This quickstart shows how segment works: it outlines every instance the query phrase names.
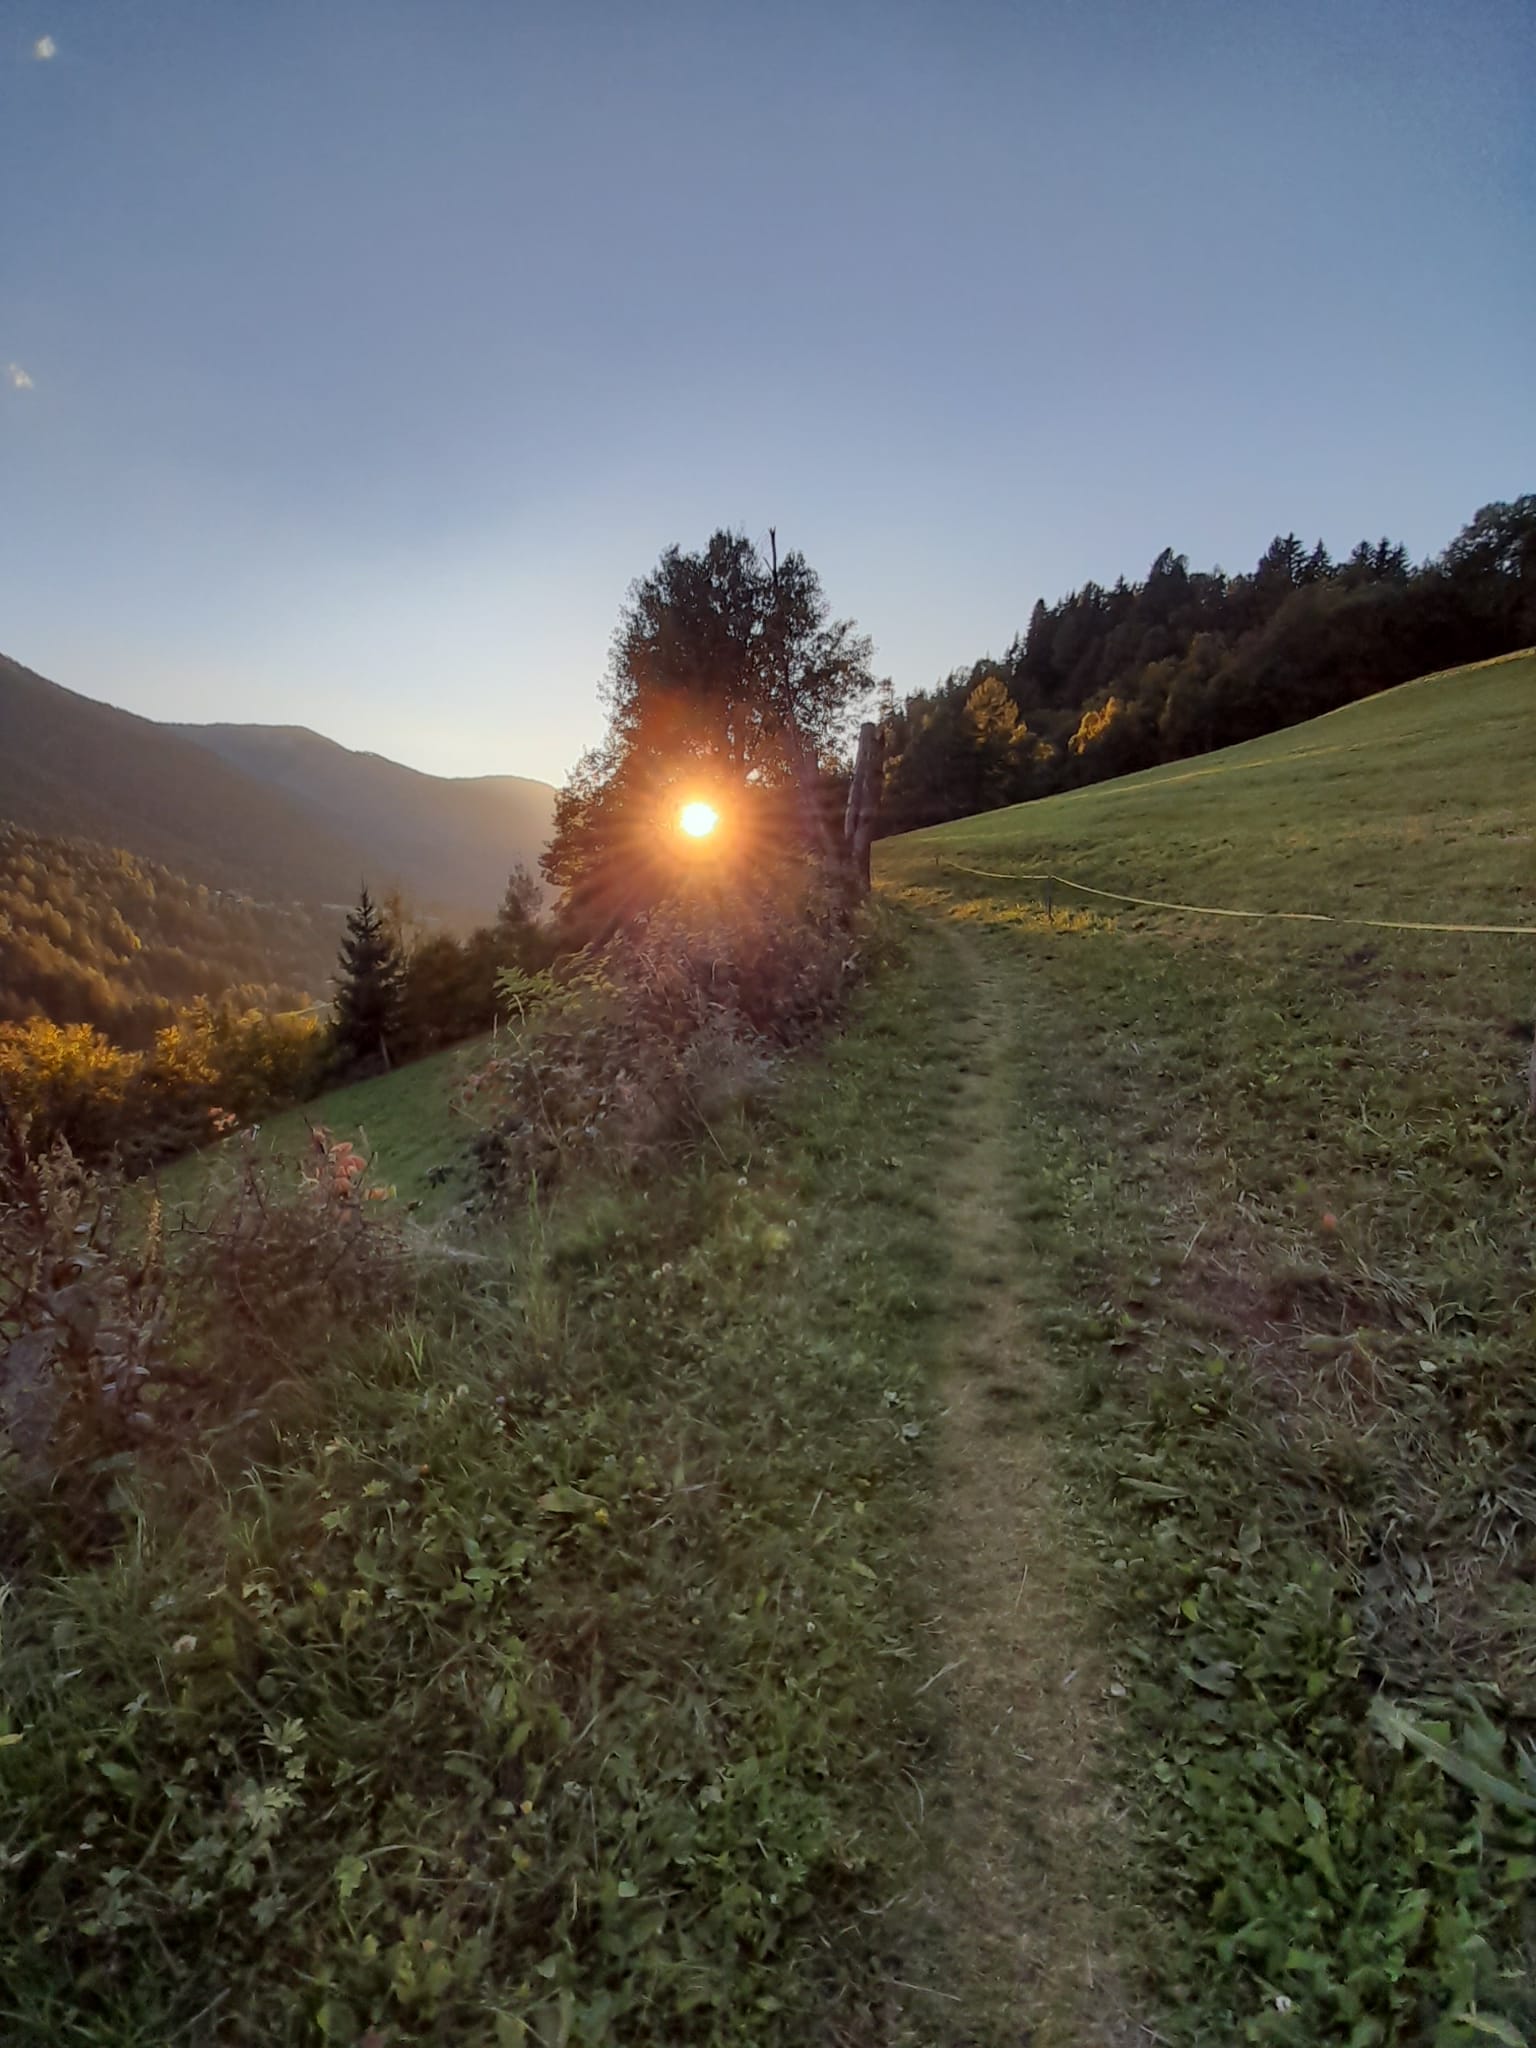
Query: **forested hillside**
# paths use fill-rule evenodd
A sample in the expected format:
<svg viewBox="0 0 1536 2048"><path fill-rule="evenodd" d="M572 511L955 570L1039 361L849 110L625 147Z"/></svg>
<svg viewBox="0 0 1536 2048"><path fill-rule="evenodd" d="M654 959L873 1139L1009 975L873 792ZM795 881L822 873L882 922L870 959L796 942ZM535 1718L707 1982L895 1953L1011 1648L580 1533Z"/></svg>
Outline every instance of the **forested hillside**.
<svg viewBox="0 0 1536 2048"><path fill-rule="evenodd" d="M1088 584L1052 605L1036 602L1027 627L999 658L988 656L954 672L938 689L910 696L895 717L886 793L886 830L896 831L957 817L1202 753L1277 730L1422 674L1489 658L1536 642L1536 494L1485 506L1441 554L1415 569L1400 543L1363 540L1340 562L1319 542L1309 549L1294 533L1276 537L1250 574L1191 571L1186 557L1165 548L1141 583Z"/></svg>
<svg viewBox="0 0 1536 2048"><path fill-rule="evenodd" d="M205 885L272 903L349 904L364 878L381 894L398 888L416 909L466 931L492 917L511 867L535 864L548 830L554 790L509 776L461 781L430 776L334 745L313 734L251 727L175 728L93 701L0 656L0 817L41 835L78 837L117 848Z"/></svg>
<svg viewBox="0 0 1536 2048"><path fill-rule="evenodd" d="M296 905L269 905L194 883L156 863L81 840L45 835L0 821L0 1024L42 1015L58 1023L93 1025L123 1047L144 1048L178 1010L200 996L229 1001L241 1010L296 1008L327 989L339 921L333 913Z"/></svg>

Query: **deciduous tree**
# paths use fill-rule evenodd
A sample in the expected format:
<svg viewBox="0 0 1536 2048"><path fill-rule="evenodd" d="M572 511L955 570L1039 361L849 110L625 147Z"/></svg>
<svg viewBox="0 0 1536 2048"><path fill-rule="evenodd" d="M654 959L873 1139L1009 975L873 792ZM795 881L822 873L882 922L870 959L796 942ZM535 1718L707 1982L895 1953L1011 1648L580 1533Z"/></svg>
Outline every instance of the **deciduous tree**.
<svg viewBox="0 0 1536 2048"><path fill-rule="evenodd" d="M652 573L632 586L615 632L605 690L610 725L604 742L584 758L559 798L544 872L574 908L597 921L608 921L651 900L667 885L669 856L664 811L672 797L693 788L725 794L737 822L772 812L780 825L793 813L762 799L777 789L798 794L799 832L814 844L825 812L816 786L855 704L873 689L870 642L848 621L834 619L815 572L798 551L770 559L742 534L721 530L697 553L669 547Z"/></svg>

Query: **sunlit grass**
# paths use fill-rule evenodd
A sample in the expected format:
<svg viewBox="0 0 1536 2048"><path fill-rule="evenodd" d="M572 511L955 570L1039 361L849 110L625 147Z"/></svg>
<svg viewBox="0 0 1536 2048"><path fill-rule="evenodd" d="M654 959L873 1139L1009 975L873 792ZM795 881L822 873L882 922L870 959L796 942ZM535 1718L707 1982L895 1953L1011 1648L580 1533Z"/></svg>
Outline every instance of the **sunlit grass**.
<svg viewBox="0 0 1536 2048"><path fill-rule="evenodd" d="M891 882L944 887L943 860L992 868L1049 869L1106 889L1244 909L1318 911L1340 916L1536 924L1536 848L1528 794L1536 782L1536 657L1524 654L1410 684L1195 763L1177 764L883 842L876 850L877 875ZM973 893L962 876L952 894Z"/></svg>

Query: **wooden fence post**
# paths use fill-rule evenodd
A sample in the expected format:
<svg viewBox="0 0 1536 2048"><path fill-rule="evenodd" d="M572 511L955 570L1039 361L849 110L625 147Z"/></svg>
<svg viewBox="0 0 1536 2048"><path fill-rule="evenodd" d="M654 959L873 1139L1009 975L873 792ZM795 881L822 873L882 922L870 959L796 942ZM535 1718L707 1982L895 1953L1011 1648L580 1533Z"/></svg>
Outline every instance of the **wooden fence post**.
<svg viewBox="0 0 1536 2048"><path fill-rule="evenodd" d="M867 893L871 885L870 849L879 807L881 774L884 748L881 728L871 721L865 721L861 726L844 821L844 836L850 869L860 893Z"/></svg>

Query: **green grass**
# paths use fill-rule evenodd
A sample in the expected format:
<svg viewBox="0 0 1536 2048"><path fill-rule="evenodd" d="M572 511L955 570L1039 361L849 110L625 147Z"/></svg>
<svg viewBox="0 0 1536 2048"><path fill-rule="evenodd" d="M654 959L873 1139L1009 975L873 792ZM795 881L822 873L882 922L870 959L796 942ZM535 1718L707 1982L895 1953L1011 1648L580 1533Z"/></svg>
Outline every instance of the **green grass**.
<svg viewBox="0 0 1536 2048"><path fill-rule="evenodd" d="M413 1205L423 1221L440 1218L460 1204L473 1187L473 1163L467 1150L471 1126L452 1111L452 1099L462 1076L473 1066L481 1041L436 1053L392 1073L341 1086L312 1101L270 1117L260 1127L259 1150L266 1155L297 1160L304 1155L312 1127L324 1126L337 1139L353 1143L368 1154L376 1182L395 1187L400 1202ZM227 1146L233 1140L184 1157L161 1171L156 1180L163 1197L171 1206L197 1206ZM448 1170L444 1179L434 1177L440 1167Z"/></svg>
<svg viewBox="0 0 1536 2048"><path fill-rule="evenodd" d="M1017 1279L1074 1404L1057 1428L1125 1692L1123 1768L1146 1912L1141 1947L1170 2038L1280 2044L1523 2041L1536 2025L1536 1765L1536 1389L1531 1376L1536 1218L1525 1074L1536 985L1536 940L1239 922L1165 912L1044 911L1038 890L935 868L935 855L978 868L1055 869L1099 885L1194 902L1411 919L1535 924L1536 665L1529 656L1420 682L1239 750L888 843L877 854L882 881L928 911L964 920L1014 990Z"/></svg>
<svg viewBox="0 0 1536 2048"><path fill-rule="evenodd" d="M1412 920L1536 923L1536 851L1529 795L1536 773L1536 656L1524 654L1407 684L1295 728L1215 754L885 842L879 850L880 875L893 882L930 882L938 859L984 867L1052 869L1101 888L1217 906Z"/></svg>
<svg viewBox="0 0 1536 2048"><path fill-rule="evenodd" d="M6 1606L0 1758L0 2036L15 2044L346 2043L751 2044L918 2039L885 2024L900 1966L880 1915L912 1864L908 1821L929 1718L909 1561L928 1478L926 1363L943 1267L923 1189L890 1169L890 1150L917 1157L941 1121L921 1060L947 1033L939 978L922 965L869 996L856 1031L803 1063L765 1118L716 1128L723 1149L650 1186L590 1187L501 1232L390 1329L296 1333L293 1391L270 1450L233 1481L207 1466L201 1509L168 1513L149 1474L125 1483L126 1538L109 1561L20 1574ZM372 1093L376 1104L421 1082L416 1069Z"/></svg>

